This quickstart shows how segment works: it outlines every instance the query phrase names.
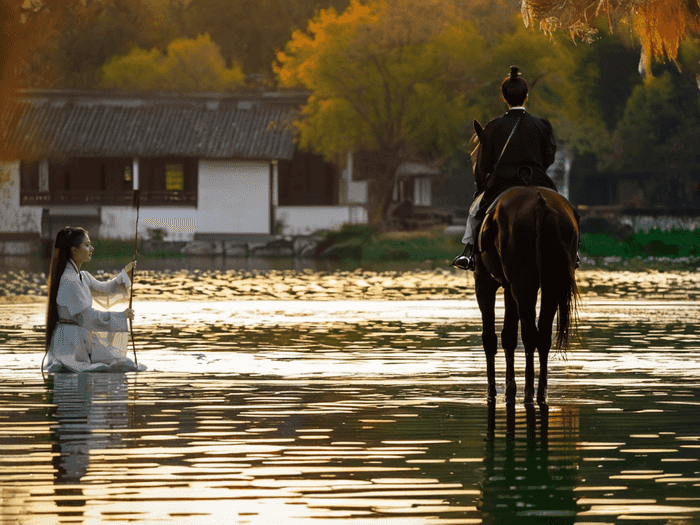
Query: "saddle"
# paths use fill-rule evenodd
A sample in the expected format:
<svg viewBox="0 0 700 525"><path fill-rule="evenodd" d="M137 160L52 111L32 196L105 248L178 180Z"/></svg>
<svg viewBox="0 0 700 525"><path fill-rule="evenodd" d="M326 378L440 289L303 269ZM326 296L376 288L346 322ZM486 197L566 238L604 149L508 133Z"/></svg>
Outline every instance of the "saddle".
<svg viewBox="0 0 700 525"><path fill-rule="evenodd" d="M514 186L505 190L498 195L491 203L486 210L484 217L479 227L479 230L476 239L476 248L478 252L482 252L482 237L486 229L487 224L496 207L496 206L504 195L506 193L516 188L521 187L528 187L526 186ZM541 186L537 186L538 189L551 190L551 188Z"/></svg>

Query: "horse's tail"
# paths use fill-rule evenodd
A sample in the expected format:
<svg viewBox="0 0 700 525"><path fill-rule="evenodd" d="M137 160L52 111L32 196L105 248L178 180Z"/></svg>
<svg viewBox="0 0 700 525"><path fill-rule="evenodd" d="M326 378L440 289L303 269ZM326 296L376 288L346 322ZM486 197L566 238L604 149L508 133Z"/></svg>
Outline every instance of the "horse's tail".
<svg viewBox="0 0 700 525"><path fill-rule="evenodd" d="M575 266L571 258L570 251L562 237L562 231L558 224L555 216L556 211L551 210L542 194L538 191L536 209L536 258L543 301L545 296L553 296L556 300L558 315L556 346L557 350L566 350L569 345L569 338L576 323L578 302L580 297L575 278Z"/></svg>

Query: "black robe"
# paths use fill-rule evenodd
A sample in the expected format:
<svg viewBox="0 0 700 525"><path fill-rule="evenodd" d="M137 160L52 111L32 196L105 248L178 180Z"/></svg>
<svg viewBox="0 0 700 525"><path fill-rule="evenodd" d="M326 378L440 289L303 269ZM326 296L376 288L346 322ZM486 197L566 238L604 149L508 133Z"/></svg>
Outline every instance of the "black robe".
<svg viewBox="0 0 700 525"><path fill-rule="evenodd" d="M481 135L477 159L477 169L482 173L490 173L485 183L480 211L484 211L497 196L510 187L530 185L548 187L557 190L556 186L545 170L555 161L556 145L551 124L545 119L535 117L521 109L512 109L502 116L491 120L486 126ZM522 118L501 159L494 174L494 167L517 120L522 114Z"/></svg>

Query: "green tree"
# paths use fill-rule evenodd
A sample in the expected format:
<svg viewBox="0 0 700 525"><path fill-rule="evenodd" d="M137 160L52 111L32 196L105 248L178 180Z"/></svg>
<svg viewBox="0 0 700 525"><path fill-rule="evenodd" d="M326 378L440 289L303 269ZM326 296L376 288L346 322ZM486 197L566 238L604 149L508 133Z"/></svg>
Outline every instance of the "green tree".
<svg viewBox="0 0 700 525"><path fill-rule="evenodd" d="M612 152L602 158L603 168L613 175L620 173L637 176L642 184L647 205L677 208L689 206L693 201L693 174L700 172L700 157L697 153L697 145L700 141L700 96L694 87L682 82L683 76L678 73L667 71L635 87L627 102L624 113L614 132Z"/></svg>
<svg viewBox="0 0 700 525"><path fill-rule="evenodd" d="M483 59L478 73L480 78L487 79L482 85L479 95L489 114L495 116L506 108L501 98L500 84L508 73L508 65L519 65L523 78L528 81L530 89L527 107L532 114L549 119L552 123L557 140L563 142L576 151L596 151L601 148L607 134L601 118L599 108L593 99L589 84L599 77L599 71L595 64L583 65L581 49L569 40L557 37L553 41L544 34L530 30L518 23L511 32L504 33L488 50Z"/></svg>
<svg viewBox="0 0 700 525"><path fill-rule="evenodd" d="M207 33L194 39L176 39L169 44L165 54L154 48L150 52L136 47L126 55L114 57L103 66L103 85L110 88L185 91L229 91L243 84L244 76L239 65L235 62L231 68L227 68L217 46L211 40Z"/></svg>

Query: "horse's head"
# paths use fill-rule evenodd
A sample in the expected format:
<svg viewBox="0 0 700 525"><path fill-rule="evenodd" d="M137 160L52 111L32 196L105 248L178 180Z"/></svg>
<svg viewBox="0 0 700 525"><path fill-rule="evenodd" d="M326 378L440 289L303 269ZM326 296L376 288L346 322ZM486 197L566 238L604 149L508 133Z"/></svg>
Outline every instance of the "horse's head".
<svg viewBox="0 0 700 525"><path fill-rule="evenodd" d="M475 179L477 191L482 193L486 174L481 174L477 166L477 162L478 150L483 129L482 125L474 118L473 124L475 133L474 134L469 142L468 146L471 152L471 161L473 173Z"/></svg>

